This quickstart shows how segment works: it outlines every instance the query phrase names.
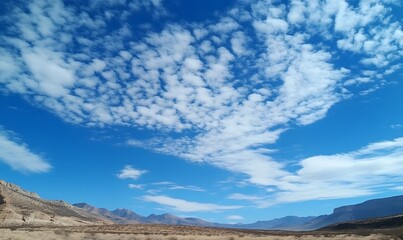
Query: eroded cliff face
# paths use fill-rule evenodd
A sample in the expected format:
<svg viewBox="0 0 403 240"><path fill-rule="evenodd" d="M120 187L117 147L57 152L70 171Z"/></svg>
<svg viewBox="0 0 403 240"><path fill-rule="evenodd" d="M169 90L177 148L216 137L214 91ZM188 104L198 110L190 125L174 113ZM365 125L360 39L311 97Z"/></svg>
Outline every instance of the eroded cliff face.
<svg viewBox="0 0 403 240"><path fill-rule="evenodd" d="M49 201L41 199L36 193L27 191L14 184L8 183L4 181L0 180L0 226L37 226L60 225L74 225L97 224L112 224L112 222L94 214L90 214L63 201Z"/></svg>
<svg viewBox="0 0 403 240"><path fill-rule="evenodd" d="M34 192L30 192L26 191L17 185L10 183L7 182L3 180L0 180L0 185L1 185L13 191L27 196L36 198L40 198L40 196Z"/></svg>

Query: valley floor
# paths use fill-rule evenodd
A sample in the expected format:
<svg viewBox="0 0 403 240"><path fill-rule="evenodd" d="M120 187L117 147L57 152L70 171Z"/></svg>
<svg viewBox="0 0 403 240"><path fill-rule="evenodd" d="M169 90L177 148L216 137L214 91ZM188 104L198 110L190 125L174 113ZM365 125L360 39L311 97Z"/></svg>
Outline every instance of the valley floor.
<svg viewBox="0 0 403 240"><path fill-rule="evenodd" d="M145 225L137 224L135 225L112 225L94 226L50 227L34 227L12 228L0 228L0 240L31 239L57 240L62 239L76 240L83 239L112 240L116 239L131 240L312 240L352 240L356 239L371 240L376 240L399 239L401 238L384 235L377 233L370 233L363 235L358 235L350 233L299 232L267 231L261 231L234 229L226 229L182 226L158 225Z"/></svg>

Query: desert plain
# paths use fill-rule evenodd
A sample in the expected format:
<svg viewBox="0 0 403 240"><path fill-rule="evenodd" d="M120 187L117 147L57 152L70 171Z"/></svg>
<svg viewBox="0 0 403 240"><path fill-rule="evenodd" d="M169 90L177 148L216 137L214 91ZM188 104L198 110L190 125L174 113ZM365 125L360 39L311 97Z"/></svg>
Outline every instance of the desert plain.
<svg viewBox="0 0 403 240"><path fill-rule="evenodd" d="M105 240L176 240L311 240L323 240L327 239L332 240L352 240L356 239L371 240L375 240L402 239L397 235L391 235L390 233L372 232L322 232L318 231L306 232L272 231L214 228L189 226L160 225L154 224L131 224L129 225L110 225L78 226L28 227L0 228L0 240L17 240L34 239L53 240L66 239L77 240L82 239Z"/></svg>

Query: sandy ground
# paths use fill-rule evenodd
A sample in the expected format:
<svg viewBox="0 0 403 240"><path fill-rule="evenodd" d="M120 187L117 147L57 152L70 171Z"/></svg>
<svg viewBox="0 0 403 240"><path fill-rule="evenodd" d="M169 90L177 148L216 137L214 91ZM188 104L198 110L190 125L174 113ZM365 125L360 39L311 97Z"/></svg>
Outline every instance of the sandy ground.
<svg viewBox="0 0 403 240"><path fill-rule="evenodd" d="M159 232L154 229L149 233L145 233L141 231L136 232L134 228L132 231L126 230L116 229L112 231L90 232L97 229L83 228L70 228L38 228L0 229L0 240L21 240L32 239L55 240L63 239L76 240L82 239L113 240L117 239L122 240L312 240L322 240L329 239L336 240L352 240L356 239L369 240L376 240L399 239L379 234L373 234L366 236L361 236L350 234L341 234L337 235L331 234L314 234L316 235L308 234L286 235L282 234L279 235L247 233L226 231L213 231L211 232L208 230L202 233L193 231L176 233Z"/></svg>

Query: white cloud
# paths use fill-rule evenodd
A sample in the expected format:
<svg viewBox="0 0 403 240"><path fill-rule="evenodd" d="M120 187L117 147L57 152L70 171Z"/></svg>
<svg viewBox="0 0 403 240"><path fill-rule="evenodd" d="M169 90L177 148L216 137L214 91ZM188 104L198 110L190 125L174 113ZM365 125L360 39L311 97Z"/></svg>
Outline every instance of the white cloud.
<svg viewBox="0 0 403 240"><path fill-rule="evenodd" d="M51 165L41 156L31 151L26 144L22 143L17 139L10 136L10 133L0 129L0 160L11 167L12 169L23 172L31 172L36 173L47 172L51 170Z"/></svg>
<svg viewBox="0 0 403 240"><path fill-rule="evenodd" d="M220 205L209 203L203 203L188 201L182 199L172 198L164 195L156 196L147 195L142 197L143 200L149 202L153 202L167 207L173 210L181 212L190 212L213 211L218 211L236 209L242 208L242 206Z"/></svg>
<svg viewBox="0 0 403 240"><path fill-rule="evenodd" d="M243 220L244 218L242 216L238 215L230 215L226 217L226 219L231 220Z"/></svg>
<svg viewBox="0 0 403 240"><path fill-rule="evenodd" d="M6 49L2 48L0 48L0 56L1 54L0 63L0 82L10 82L10 79L19 74L19 66L14 61L13 55L9 53ZM15 91L19 91L17 90L15 89Z"/></svg>
<svg viewBox="0 0 403 240"><path fill-rule="evenodd" d="M75 79L74 74L70 70L65 67L60 66L63 62L54 52L50 52L45 49L41 49L37 48L30 52L24 52L22 56L29 69L32 73L34 78L38 80L38 90L48 96L57 98L63 96L67 95L70 87L74 85Z"/></svg>
<svg viewBox="0 0 403 240"><path fill-rule="evenodd" d="M290 11L288 12L287 19L291 24L298 24L303 22L304 18L304 5L302 1L296 0L292 0L291 3Z"/></svg>
<svg viewBox="0 0 403 240"><path fill-rule="evenodd" d="M129 165L127 165L119 172L121 173L117 174L117 177L121 179L132 179L136 180L137 179L142 175L147 172L146 170L142 170L136 169ZM129 186L130 188L130 185Z"/></svg>
<svg viewBox="0 0 403 240"><path fill-rule="evenodd" d="M236 55L241 56L247 53L246 42L246 37L244 33L240 32L235 32L237 33L234 33L233 37L231 40L231 46L232 50Z"/></svg>
<svg viewBox="0 0 403 240"><path fill-rule="evenodd" d="M261 208L265 208L274 205L278 203L282 203L280 201L278 202L276 201L274 196L270 195L263 195L265 194L260 195L256 195L239 193L233 193L226 197L229 199L241 201L246 201L252 203L254 207ZM266 192L270 192L274 189L268 188L266 189L270 190ZM272 191L275 192L277 191Z"/></svg>
<svg viewBox="0 0 403 240"><path fill-rule="evenodd" d="M268 205L287 202L294 202L318 199L327 199L355 197L369 195L376 193L382 189L386 185L399 187L403 181L401 174L403 170L403 138L397 138L393 140L374 143L368 145L356 151L331 155L315 156L304 159L299 162L300 168L295 174L283 178L281 183L277 187L279 190L265 203Z"/></svg>
<svg viewBox="0 0 403 240"><path fill-rule="evenodd" d="M144 189L145 185L144 187L144 184L128 184L128 187L131 189L136 189L140 190Z"/></svg>
<svg viewBox="0 0 403 240"><path fill-rule="evenodd" d="M200 192L204 192L205 190L202 188L195 186L190 185L186 186L177 185L173 185L168 188L168 189L173 190L184 190Z"/></svg>
<svg viewBox="0 0 403 240"><path fill-rule="evenodd" d="M311 200L345 198L363 196L375 194L387 185L392 189L398 189L401 185L403 181L401 174L403 170L403 138L397 138L393 140L374 143L352 152L329 155L314 156L299 161L300 169L280 179L275 186L277 190L269 195L253 196L238 193L230 195L228 199L243 200L249 201L260 207L267 207L278 203L295 202Z"/></svg>
<svg viewBox="0 0 403 240"><path fill-rule="evenodd" d="M141 0L134 0L136 1L131 1L129 5L131 9L137 11L142 10L146 10L150 12L154 18L158 18L164 16L168 14L163 4L164 0L145 0L147 1Z"/></svg>
<svg viewBox="0 0 403 240"><path fill-rule="evenodd" d="M157 182L146 184L128 184L129 188L134 189L144 189L147 187L153 186L157 186L160 188L156 189L148 189L147 192L152 193L161 192L167 190L182 190L189 191L202 192L206 191L206 190L200 187L191 185L182 186L172 182L166 181L160 181L162 182Z"/></svg>
<svg viewBox="0 0 403 240"><path fill-rule="evenodd" d="M175 183L168 181L162 181L158 182L152 183L152 185L175 185Z"/></svg>
<svg viewBox="0 0 403 240"><path fill-rule="evenodd" d="M228 196L229 199L237 200L241 200L254 201L262 200L262 198L261 197L248 194L248 195L240 193L234 193Z"/></svg>

